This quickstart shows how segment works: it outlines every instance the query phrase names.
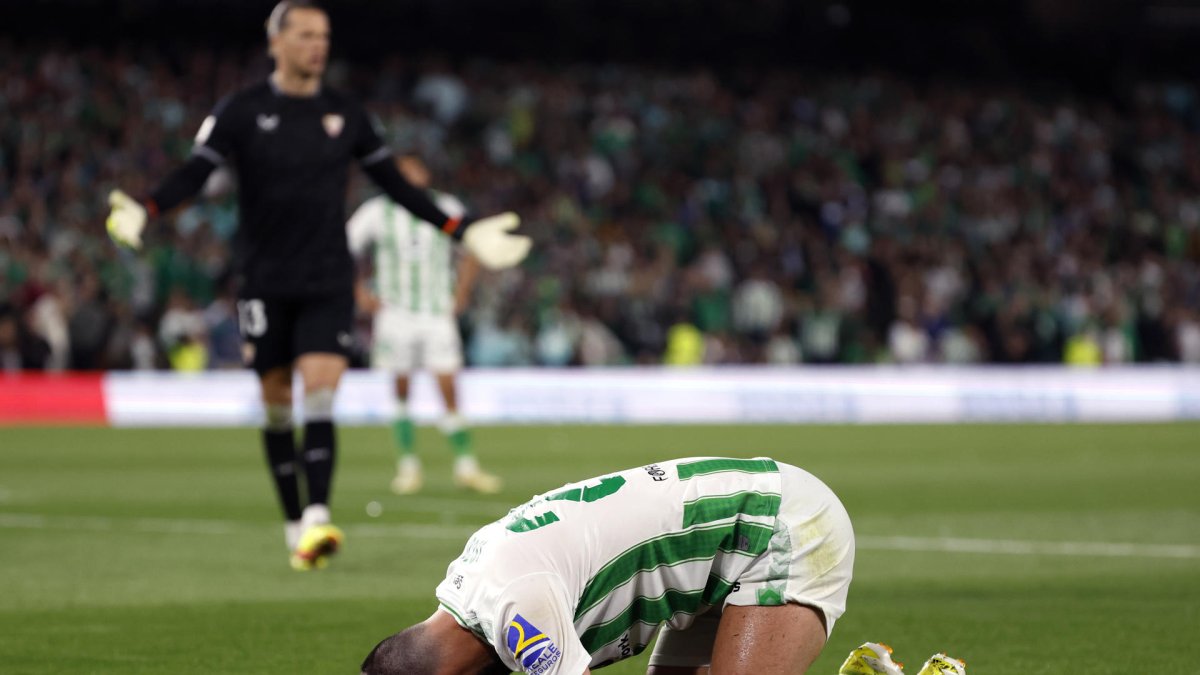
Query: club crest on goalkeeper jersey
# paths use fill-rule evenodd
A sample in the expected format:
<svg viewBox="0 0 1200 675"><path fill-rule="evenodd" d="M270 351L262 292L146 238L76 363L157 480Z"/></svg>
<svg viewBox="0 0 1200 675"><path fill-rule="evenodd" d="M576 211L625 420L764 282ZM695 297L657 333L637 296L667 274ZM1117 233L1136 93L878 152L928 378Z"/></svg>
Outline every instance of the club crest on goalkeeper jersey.
<svg viewBox="0 0 1200 675"><path fill-rule="evenodd" d="M233 266L242 281L241 291L246 298L325 296L348 292L354 284L354 265L347 249L345 234L345 197L352 160L366 167L391 158L391 153L377 133L365 108L351 97L323 86L314 97L286 96L269 79L224 98L204 122L197 135L193 153L217 166L228 165L238 177L239 225L233 239Z"/></svg>
<svg viewBox="0 0 1200 675"><path fill-rule="evenodd" d="M494 647L505 664L513 670L539 675L579 673L642 652L662 623L683 631L707 608L720 605L738 586L737 579L768 548L781 504L781 481L778 466L772 459L690 458L652 464L568 485L536 497L473 534L461 556L451 563L436 593L442 608Z"/></svg>

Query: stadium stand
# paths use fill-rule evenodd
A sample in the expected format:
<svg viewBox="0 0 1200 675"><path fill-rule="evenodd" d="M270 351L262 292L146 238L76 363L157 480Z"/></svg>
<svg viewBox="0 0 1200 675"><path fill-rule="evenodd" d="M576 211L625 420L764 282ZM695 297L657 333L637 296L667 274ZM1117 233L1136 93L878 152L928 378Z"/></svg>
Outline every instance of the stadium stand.
<svg viewBox="0 0 1200 675"><path fill-rule="evenodd" d="M926 85L896 74L818 75L792 70L721 73L699 68L470 62L460 65L429 58L411 62L394 59L366 73L335 67L330 81L367 96L396 148L422 152L433 162L441 185L482 211L517 210L538 243L530 262L487 285L465 322L469 362L482 366L659 363L1114 363L1200 360L1200 91L1192 84L1140 80L1114 98L977 83ZM2 44L0 53L0 298L0 369L194 369L238 367L240 360L225 244L237 224L233 197L220 190L151 227L143 256L120 252L103 234L104 195L117 183L137 192L184 155L217 94L267 72L259 50L191 51L185 62L171 61L152 49L36 48ZM355 182L349 207L369 196L364 180Z"/></svg>

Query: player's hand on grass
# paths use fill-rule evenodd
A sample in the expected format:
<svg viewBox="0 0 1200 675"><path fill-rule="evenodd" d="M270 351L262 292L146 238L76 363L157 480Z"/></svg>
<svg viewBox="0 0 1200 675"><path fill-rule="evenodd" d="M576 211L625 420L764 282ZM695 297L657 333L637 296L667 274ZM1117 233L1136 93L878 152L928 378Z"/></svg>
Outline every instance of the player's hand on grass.
<svg viewBox="0 0 1200 675"><path fill-rule="evenodd" d="M142 242L140 237L147 221L147 211L143 206L123 191L118 189L112 191L109 196L111 211L106 223L108 233L113 240L120 245L135 249L140 249Z"/></svg>
<svg viewBox="0 0 1200 675"><path fill-rule="evenodd" d="M501 214L480 219L470 223L463 233L462 240L464 246L486 267L493 270L509 268L518 264L527 256L532 244L530 237L510 233L520 225L519 216L511 211Z"/></svg>

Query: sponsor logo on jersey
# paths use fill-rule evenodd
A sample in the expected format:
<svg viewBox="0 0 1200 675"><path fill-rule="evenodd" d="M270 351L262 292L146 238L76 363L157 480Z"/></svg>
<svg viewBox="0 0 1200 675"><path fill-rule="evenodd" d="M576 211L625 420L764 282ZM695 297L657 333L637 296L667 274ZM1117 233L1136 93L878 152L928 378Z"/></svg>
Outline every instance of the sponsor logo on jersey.
<svg viewBox="0 0 1200 675"><path fill-rule="evenodd" d="M345 121L343 115L333 114L327 114L322 117L322 124L328 135L332 138L338 137L343 130Z"/></svg>
<svg viewBox="0 0 1200 675"><path fill-rule="evenodd" d="M280 122L280 118L278 114L271 115L265 114L259 114L257 117L257 125L260 130L269 133L275 131L278 127Z"/></svg>
<svg viewBox="0 0 1200 675"><path fill-rule="evenodd" d="M667 472L656 464L652 464L643 467L651 479L656 482L662 482L667 480Z"/></svg>
<svg viewBox="0 0 1200 675"><path fill-rule="evenodd" d="M561 658L561 651L546 634L517 613L509 624L506 641L509 650L520 663L524 671L532 675L540 675L550 670Z"/></svg>

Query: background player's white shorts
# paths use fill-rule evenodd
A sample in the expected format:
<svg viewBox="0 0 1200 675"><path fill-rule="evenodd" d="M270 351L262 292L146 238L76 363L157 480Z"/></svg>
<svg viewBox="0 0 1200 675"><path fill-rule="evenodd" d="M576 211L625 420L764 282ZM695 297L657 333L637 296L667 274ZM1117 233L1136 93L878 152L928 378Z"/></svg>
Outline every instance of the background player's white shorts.
<svg viewBox="0 0 1200 675"><path fill-rule="evenodd" d="M845 611L855 552L854 532L848 515L837 496L816 477L799 468L779 463L782 498L774 532L767 549L736 582L735 589L725 600L725 605L750 606L770 606L793 603L814 607L824 613L827 632L831 632L836 621ZM716 607L700 616L686 631L675 631L663 626L650 661L650 665L687 667L698 667L710 664L721 608Z"/></svg>
<svg viewBox="0 0 1200 675"><path fill-rule="evenodd" d="M453 318L448 316L423 316L384 307L375 317L372 353L372 367L398 373L408 373L420 369L427 369L437 373L450 373L461 369L463 362L461 338Z"/></svg>

